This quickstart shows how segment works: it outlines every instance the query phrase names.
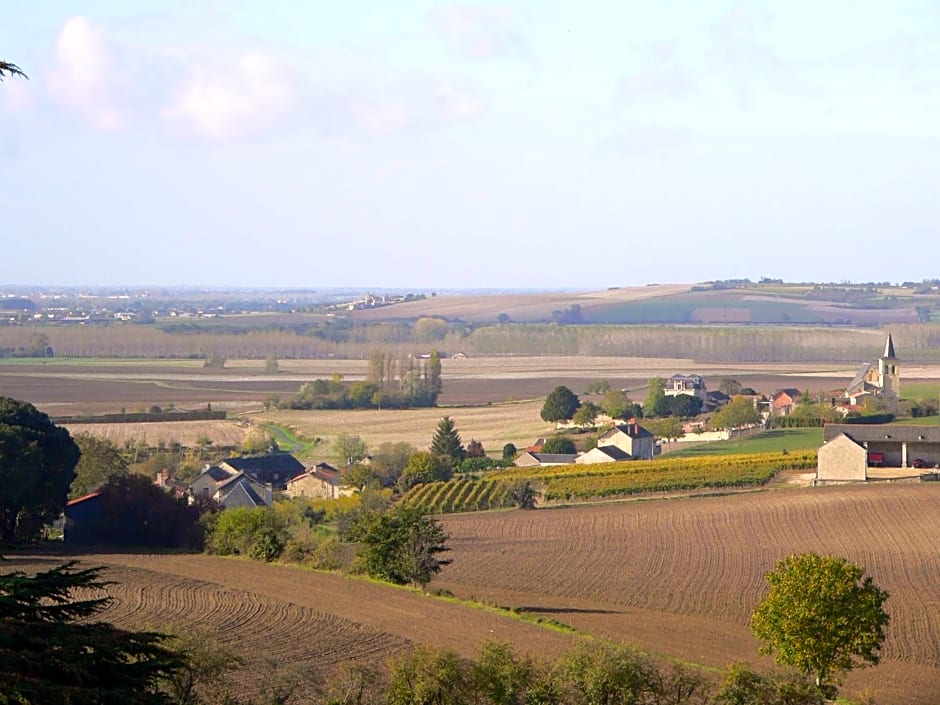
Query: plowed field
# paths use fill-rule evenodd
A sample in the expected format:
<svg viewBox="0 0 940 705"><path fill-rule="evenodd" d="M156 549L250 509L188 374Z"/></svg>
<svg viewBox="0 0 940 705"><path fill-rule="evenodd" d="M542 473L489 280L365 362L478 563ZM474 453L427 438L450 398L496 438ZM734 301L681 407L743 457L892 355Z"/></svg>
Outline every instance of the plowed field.
<svg viewBox="0 0 940 705"><path fill-rule="evenodd" d="M747 625L749 614L766 589L763 575L781 556L798 551L833 553L864 564L877 583L890 592L891 623L881 665L849 675L843 693L856 697L871 693L879 704L929 705L940 700L940 485L918 483L774 490L715 497L447 516L441 519L451 536L453 562L434 583L457 594L543 614L588 633L635 644L653 652L721 669L733 660L761 663ZM86 565L106 565L116 602L103 616L122 625L207 630L246 658L245 687L256 685L269 656L281 662L328 666L347 659L381 660L414 642L446 647L470 657L487 638L507 641L523 652L554 656L570 646L572 637L485 611L386 586L288 567L206 556L98 554L81 557ZM36 559L16 558L11 568L38 567Z"/></svg>
<svg viewBox="0 0 940 705"><path fill-rule="evenodd" d="M452 538L454 562L438 583L461 596L474 596L548 615L584 631L639 644L657 652L716 667L738 660L754 660L758 645L748 631L749 615L767 588L763 576L785 554L806 551L836 554L865 565L878 584L890 592L889 609L892 618L881 666L847 677L847 689L857 693L869 688L879 703L940 703L940 486L917 484L815 488L738 494L725 497L634 503L527 512L514 511L483 517L450 514L442 519Z"/></svg>

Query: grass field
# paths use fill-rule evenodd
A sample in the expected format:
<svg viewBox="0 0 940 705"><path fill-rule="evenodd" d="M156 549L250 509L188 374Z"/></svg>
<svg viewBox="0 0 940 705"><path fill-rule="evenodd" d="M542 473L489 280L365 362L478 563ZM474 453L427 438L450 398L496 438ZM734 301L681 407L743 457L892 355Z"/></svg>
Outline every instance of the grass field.
<svg viewBox="0 0 940 705"><path fill-rule="evenodd" d="M790 428L786 429L772 429L744 438L699 444L669 452L667 457L694 457L707 456L807 450L817 450L822 443L822 428Z"/></svg>
<svg viewBox="0 0 940 705"><path fill-rule="evenodd" d="M940 398L940 383L932 382L922 382L918 383L903 383L901 388L902 396L906 399L928 399L936 401Z"/></svg>

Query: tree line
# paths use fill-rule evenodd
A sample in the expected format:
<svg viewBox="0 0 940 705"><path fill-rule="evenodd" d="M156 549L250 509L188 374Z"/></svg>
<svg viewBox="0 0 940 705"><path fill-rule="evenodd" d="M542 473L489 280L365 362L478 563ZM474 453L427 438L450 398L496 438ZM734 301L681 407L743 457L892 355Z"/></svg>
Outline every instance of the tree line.
<svg viewBox="0 0 940 705"><path fill-rule="evenodd" d="M434 349L427 359L417 360L411 355L398 358L383 350L373 350L370 355L367 379L346 385L340 375L335 375L331 380L319 379L303 384L295 395L281 407L293 409L407 408L435 406L442 387L440 354Z"/></svg>
<svg viewBox="0 0 940 705"><path fill-rule="evenodd" d="M87 326L44 326L41 331L58 357L122 357L204 359L209 353L232 359L264 359L272 355L282 359L317 359L324 358L367 359L378 346L400 357L428 346L486 356L515 355L565 355L673 358L680 349L685 357L718 362L862 362L877 355L883 342L884 331L852 328L779 326L694 326L495 324L472 324L430 319L438 326L411 324L352 323L347 335L330 338L284 330L249 330L234 336L214 329L188 333L170 333L152 325L122 324ZM940 359L940 323L893 324L892 335L905 360L930 361ZM29 350L36 329L30 326L0 326L0 349Z"/></svg>

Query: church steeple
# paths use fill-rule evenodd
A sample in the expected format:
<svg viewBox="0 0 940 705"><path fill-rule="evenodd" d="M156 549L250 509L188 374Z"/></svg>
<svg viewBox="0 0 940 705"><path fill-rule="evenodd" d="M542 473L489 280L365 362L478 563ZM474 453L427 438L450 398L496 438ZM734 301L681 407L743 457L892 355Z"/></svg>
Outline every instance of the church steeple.
<svg viewBox="0 0 940 705"><path fill-rule="evenodd" d="M894 346L892 337L890 332L887 337L883 358L888 359L894 359L896 358Z"/></svg>
<svg viewBox="0 0 940 705"><path fill-rule="evenodd" d="M893 340L889 332L885 345L884 353L878 361L878 386L880 390L879 395L886 397L897 399L900 395L900 387L899 362L896 356Z"/></svg>

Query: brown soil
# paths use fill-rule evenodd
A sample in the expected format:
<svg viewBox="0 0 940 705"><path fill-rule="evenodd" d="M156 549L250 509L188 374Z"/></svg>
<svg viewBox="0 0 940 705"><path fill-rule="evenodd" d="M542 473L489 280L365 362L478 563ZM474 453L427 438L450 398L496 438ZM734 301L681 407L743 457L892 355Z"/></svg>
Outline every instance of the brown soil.
<svg viewBox="0 0 940 705"><path fill-rule="evenodd" d="M935 586L940 564L935 538L940 534L940 486L915 484L772 490L719 497L639 502L524 512L518 510L443 517L455 560L433 584L459 596L522 609L568 624L583 632L638 645L656 653L722 669L732 661L756 661L757 643L748 630L748 616L765 591L764 573L783 555L800 551L830 552L864 564L877 583L891 593L888 606L892 619L881 665L848 675L842 693L855 698L867 693L882 703L930 704L940 700L940 600ZM248 660L248 672L262 668L267 655L285 662L334 664L346 658L379 661L414 642L447 648L470 657L490 638L510 642L520 652L554 657L570 646L572 637L499 615L409 591L297 568L206 556L96 554L82 557L87 565L105 565L114 581L115 604L103 615L119 624L208 631ZM37 565L19 557L10 569Z"/></svg>

